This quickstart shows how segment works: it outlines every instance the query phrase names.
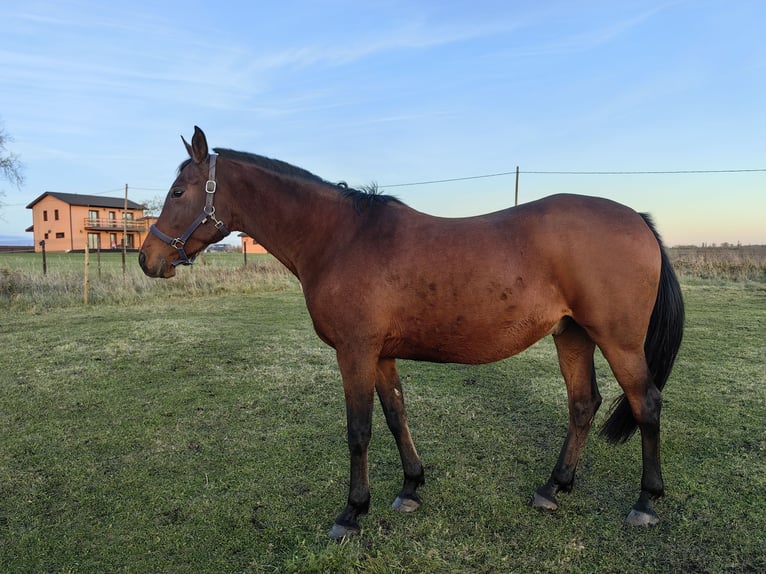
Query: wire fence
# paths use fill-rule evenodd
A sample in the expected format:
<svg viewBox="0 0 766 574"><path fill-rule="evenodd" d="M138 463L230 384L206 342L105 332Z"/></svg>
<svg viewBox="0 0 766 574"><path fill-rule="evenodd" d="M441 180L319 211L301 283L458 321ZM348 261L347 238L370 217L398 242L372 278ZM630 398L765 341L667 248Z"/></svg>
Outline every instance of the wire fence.
<svg viewBox="0 0 766 574"><path fill-rule="evenodd" d="M455 182L529 174L538 175L600 176L647 175L677 175L700 174L730 174L753 173L766 173L766 168L746 169L695 170L668 170L628 171L577 171L555 170L521 170L517 168L513 171L440 179L404 183L380 184L379 188L396 188Z"/></svg>

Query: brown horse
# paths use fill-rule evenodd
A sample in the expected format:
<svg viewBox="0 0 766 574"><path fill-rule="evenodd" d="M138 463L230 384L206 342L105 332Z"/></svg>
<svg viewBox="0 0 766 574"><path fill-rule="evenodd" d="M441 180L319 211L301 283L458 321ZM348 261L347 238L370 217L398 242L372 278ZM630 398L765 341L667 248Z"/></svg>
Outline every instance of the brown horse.
<svg viewBox="0 0 766 574"><path fill-rule="evenodd" d="M663 494L659 446L661 391L669 375L682 338L684 309L679 285L659 238L648 217L607 199L561 194L479 217L445 219L419 213L391 197L331 184L306 171L277 160L221 148L209 153L205 134L196 126L191 146L184 140L190 159L182 164L156 224L140 249L139 262L146 275L172 278L177 264L191 264L194 255L232 230L242 230L260 242L300 280L317 336L336 350L346 400L348 445L350 452L350 487L346 507L337 518L329 536L340 539L360 532L358 519L369 507L368 454L374 398L376 391L400 454L404 472L403 486L392 506L399 511L412 512L422 504L416 490L424 481L423 468L410 435L395 358L474 364L494 362L518 353L547 335L553 335L567 392L570 417L567 436L549 480L534 492L530 505L551 510L558 508L557 493L571 490L578 461L601 399L596 383L593 358L598 345L623 390L601 432L612 442L623 442L640 428L643 459L641 494L625 521L636 526L658 523L652 501Z"/></svg>

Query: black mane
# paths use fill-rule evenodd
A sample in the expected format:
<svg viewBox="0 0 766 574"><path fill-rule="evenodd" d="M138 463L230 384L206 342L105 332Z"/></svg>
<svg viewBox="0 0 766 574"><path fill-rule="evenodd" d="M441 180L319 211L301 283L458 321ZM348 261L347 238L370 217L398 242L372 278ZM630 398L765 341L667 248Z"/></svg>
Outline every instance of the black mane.
<svg viewBox="0 0 766 574"><path fill-rule="evenodd" d="M358 189L351 188L344 182L332 183L306 170L283 161L251 153L216 147L213 151L222 157L256 165L264 169L286 176L321 184L333 188L339 192L342 197L350 199L358 211L366 207L377 204L384 205L392 202L401 203L397 198L389 195L381 194L375 184Z"/></svg>
<svg viewBox="0 0 766 574"><path fill-rule="evenodd" d="M290 164L286 162L251 153L222 148L215 148L213 151L223 157L237 161L254 164L266 170L290 177L293 177L332 186L333 184L306 170Z"/></svg>

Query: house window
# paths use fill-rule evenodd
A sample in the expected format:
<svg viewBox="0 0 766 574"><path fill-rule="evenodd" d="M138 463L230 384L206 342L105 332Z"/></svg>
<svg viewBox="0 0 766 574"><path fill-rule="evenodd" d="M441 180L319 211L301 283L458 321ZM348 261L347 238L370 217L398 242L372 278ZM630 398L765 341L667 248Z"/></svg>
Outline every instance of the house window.
<svg viewBox="0 0 766 574"><path fill-rule="evenodd" d="M97 220L99 216L99 214L98 210L89 210L88 216L90 220Z"/></svg>
<svg viewBox="0 0 766 574"><path fill-rule="evenodd" d="M58 232L55 235L57 240L58 239L64 239L65 237L65 233L63 232Z"/></svg>
<svg viewBox="0 0 766 574"><path fill-rule="evenodd" d="M110 248L113 249L117 249L118 245L117 240L117 234L115 233L111 233L109 234Z"/></svg>
<svg viewBox="0 0 766 574"><path fill-rule="evenodd" d="M56 209L54 211L54 220L58 221L59 219L59 211L60 210Z"/></svg>
<svg viewBox="0 0 766 574"><path fill-rule="evenodd" d="M126 247L130 249L133 249L135 244L134 243L134 235L132 234L127 234L127 240Z"/></svg>
<svg viewBox="0 0 766 574"><path fill-rule="evenodd" d="M114 211L109 211L108 217L109 219L109 223L110 227L116 227L116 212Z"/></svg>
<svg viewBox="0 0 766 574"><path fill-rule="evenodd" d="M48 215L47 210L44 210L43 213L43 221L47 222L48 220Z"/></svg>
<svg viewBox="0 0 766 574"><path fill-rule="evenodd" d="M100 248L100 234L96 233L88 233L87 240L88 244L88 248L92 250L96 250Z"/></svg>

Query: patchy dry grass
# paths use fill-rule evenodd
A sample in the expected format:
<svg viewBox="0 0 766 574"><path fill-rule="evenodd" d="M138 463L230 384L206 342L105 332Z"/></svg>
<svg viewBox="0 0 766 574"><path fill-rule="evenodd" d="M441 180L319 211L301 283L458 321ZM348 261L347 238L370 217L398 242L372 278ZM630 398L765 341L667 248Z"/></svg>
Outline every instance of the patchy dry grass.
<svg viewBox="0 0 766 574"><path fill-rule="evenodd" d="M766 246L738 246L736 247L676 247L669 249L669 254L675 268L680 276L687 278L710 280L743 282L766 282Z"/></svg>
<svg viewBox="0 0 766 574"><path fill-rule="evenodd" d="M241 254L202 254L192 268L186 269L171 281L165 281L147 278L137 265L135 254L131 254L123 275L120 253L106 253L101 255L101 262L91 255L88 270L89 283L88 298L90 305L134 304L151 299L178 296L196 297L226 293L243 293L295 289L298 285L297 280L272 257L249 255L247 266L243 266ZM46 309L83 304L85 267L83 254L49 254L48 259L48 272L43 274L40 254L0 254L0 308L42 311Z"/></svg>

